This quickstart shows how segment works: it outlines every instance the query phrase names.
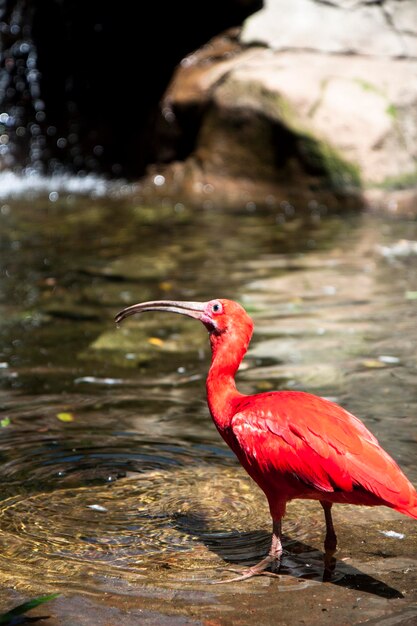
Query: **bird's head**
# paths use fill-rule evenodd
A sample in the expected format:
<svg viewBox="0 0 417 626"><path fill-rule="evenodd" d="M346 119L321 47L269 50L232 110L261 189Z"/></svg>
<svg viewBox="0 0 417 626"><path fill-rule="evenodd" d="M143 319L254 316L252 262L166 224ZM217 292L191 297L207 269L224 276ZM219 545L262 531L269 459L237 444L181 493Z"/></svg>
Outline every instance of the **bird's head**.
<svg viewBox="0 0 417 626"><path fill-rule="evenodd" d="M245 351L250 340L253 329L253 324L252 320L241 305L234 301L225 299L217 299L206 302L172 301L168 300L152 301L135 304L124 309L116 315L115 322L119 323L129 316L139 313L151 311L162 311L176 313L188 316L201 321L207 329L210 335L212 346L221 344L226 337L240 343Z"/></svg>

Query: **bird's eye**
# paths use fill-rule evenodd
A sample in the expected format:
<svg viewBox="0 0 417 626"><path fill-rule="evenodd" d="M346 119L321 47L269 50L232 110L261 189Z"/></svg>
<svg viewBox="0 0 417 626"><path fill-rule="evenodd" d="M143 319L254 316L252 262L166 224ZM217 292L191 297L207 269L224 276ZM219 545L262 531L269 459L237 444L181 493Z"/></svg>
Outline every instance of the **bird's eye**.
<svg viewBox="0 0 417 626"><path fill-rule="evenodd" d="M212 312L215 313L220 313L222 311L222 307L220 303L217 302L212 305Z"/></svg>

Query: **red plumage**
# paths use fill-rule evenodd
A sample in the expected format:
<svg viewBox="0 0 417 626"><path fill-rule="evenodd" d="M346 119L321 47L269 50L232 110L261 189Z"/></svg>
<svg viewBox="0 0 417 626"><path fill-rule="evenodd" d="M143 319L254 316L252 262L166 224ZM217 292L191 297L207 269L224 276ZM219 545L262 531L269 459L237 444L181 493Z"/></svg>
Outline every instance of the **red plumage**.
<svg viewBox="0 0 417 626"><path fill-rule="evenodd" d="M333 402L304 392L285 391L252 396L249 401L242 400L237 405L226 440L248 472L265 492L272 508L276 500L283 502L296 498L306 498L354 504L385 505L417 518L417 493L394 460L382 449L377 440L357 418Z"/></svg>
<svg viewBox="0 0 417 626"><path fill-rule="evenodd" d="M222 299L204 303L190 302L159 301L139 303L121 311L116 318L117 322L132 314L147 311L168 311L183 314L200 320L209 331L212 354L212 361L206 382L208 405L215 425L242 465L264 492L268 500L273 522L273 537L269 555L235 580L241 580L262 573L270 566L278 568L282 554L281 535L281 521L288 501L298 498L319 500L324 510L326 523L325 566L331 570L336 541L330 510L333 503L343 503L386 506L417 519L417 492L396 463L359 419L338 405L323 398L303 392L289 391L265 393L247 396L237 391L234 378L252 337L253 322L244 309L236 302Z"/></svg>

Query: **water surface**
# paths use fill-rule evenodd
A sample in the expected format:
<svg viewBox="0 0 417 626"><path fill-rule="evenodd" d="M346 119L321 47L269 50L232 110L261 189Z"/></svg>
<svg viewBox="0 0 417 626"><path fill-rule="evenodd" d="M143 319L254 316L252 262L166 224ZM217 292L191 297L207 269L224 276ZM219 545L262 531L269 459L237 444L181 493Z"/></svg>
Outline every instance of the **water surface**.
<svg viewBox="0 0 417 626"><path fill-rule="evenodd" d="M265 212L250 207L230 216L214 210L192 211L181 204L168 202L157 210L143 206L130 195L96 197L64 194L3 199L0 208L0 312L0 474L2 485L0 508L0 610L36 594L59 591L62 597L37 612L52 615L47 624L96 623L98 618L137 624L139 606L149 624L247 624L256 617L265 624L276 623L277 606L284 624L302 624L307 610L310 624L321 624L325 613L331 623L350 624L386 616L415 616L417 550L415 521L387 509L338 506L334 515L339 538L338 560L333 583L322 583L323 514L315 502L292 502L284 526L286 554L280 580L260 577L239 584L210 586L209 582L230 575L226 568L239 568L260 559L269 547L270 520L264 496L244 473L210 421L205 401L204 381L210 357L206 330L192 320L157 313L127 320L118 330L112 318L124 306L142 300L164 298L199 300L223 297L239 300L255 319L255 336L238 376L238 388L246 393L285 388L306 390L331 398L359 416L417 484L417 426L416 359L417 256L411 242L417 240L416 221L373 215L326 216L323 207L313 207L301 216L287 203Z"/></svg>

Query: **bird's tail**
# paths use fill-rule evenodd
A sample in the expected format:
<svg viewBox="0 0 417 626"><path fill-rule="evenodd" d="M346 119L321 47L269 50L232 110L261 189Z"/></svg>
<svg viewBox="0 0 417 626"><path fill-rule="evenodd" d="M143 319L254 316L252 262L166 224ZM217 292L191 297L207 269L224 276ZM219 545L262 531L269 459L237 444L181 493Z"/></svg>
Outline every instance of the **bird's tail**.
<svg viewBox="0 0 417 626"><path fill-rule="evenodd" d="M393 506L391 503L391 507L401 513L413 518L417 519L417 492L410 483L411 491L410 498L408 503L404 505L400 505Z"/></svg>
<svg viewBox="0 0 417 626"><path fill-rule="evenodd" d="M417 519L417 503L409 507L403 508L399 508L395 507L395 511L396 510L410 517Z"/></svg>

